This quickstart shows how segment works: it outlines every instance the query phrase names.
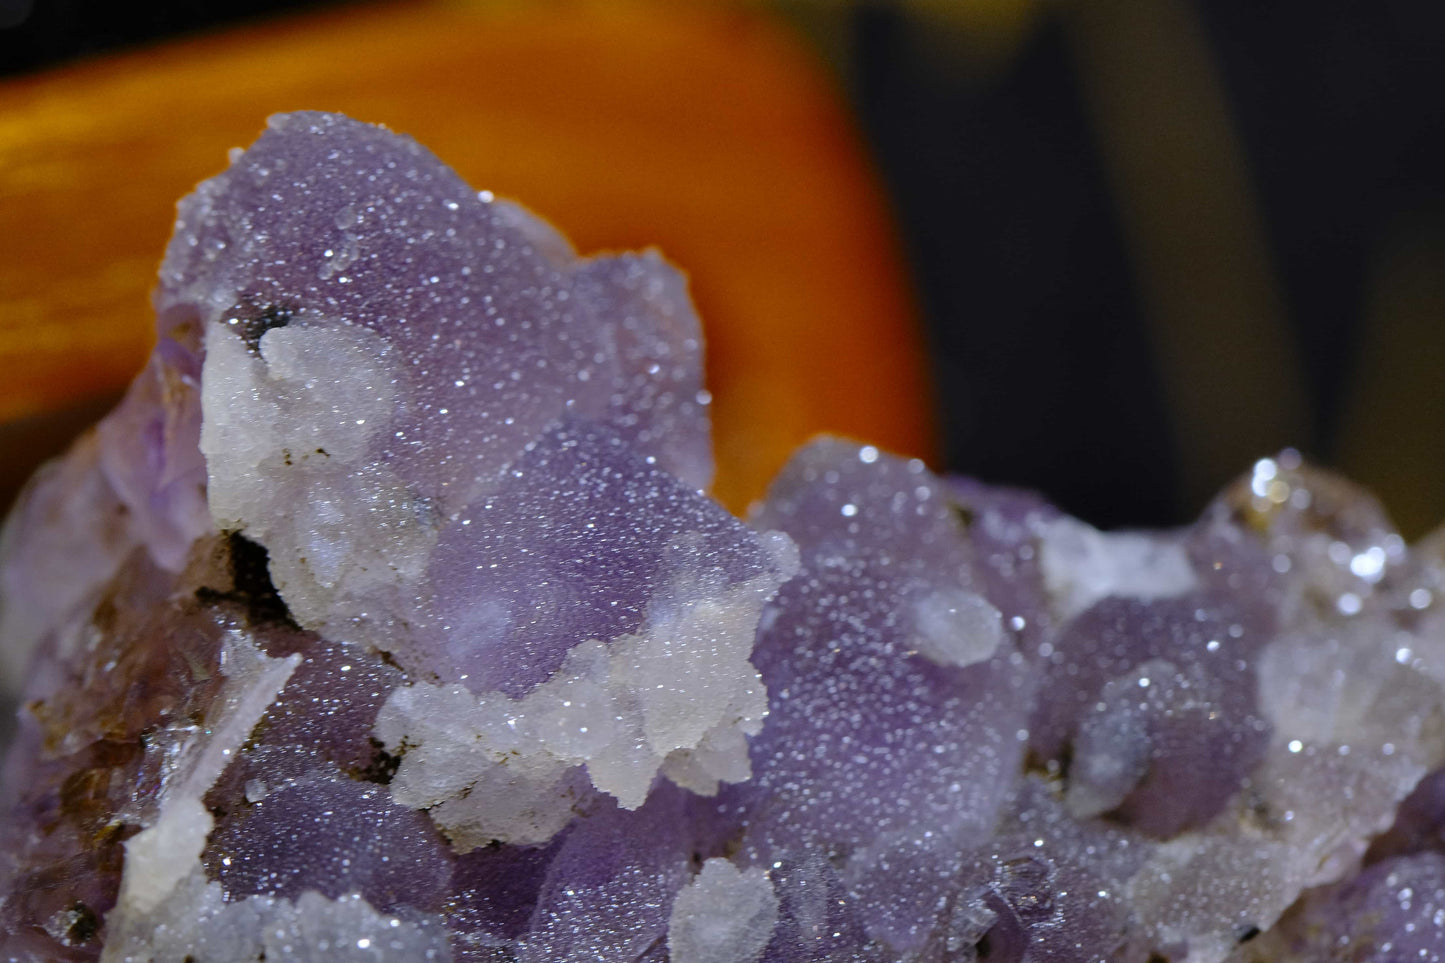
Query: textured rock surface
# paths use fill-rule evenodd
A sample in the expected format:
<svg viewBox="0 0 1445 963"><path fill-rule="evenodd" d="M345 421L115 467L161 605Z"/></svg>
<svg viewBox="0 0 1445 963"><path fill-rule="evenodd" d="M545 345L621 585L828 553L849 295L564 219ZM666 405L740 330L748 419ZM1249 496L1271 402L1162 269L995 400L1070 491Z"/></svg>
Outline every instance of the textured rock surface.
<svg viewBox="0 0 1445 963"><path fill-rule="evenodd" d="M24 676L23 709L0 785L0 957L21 960L488 960L712 963L1438 959L1445 948L1445 555L1436 539L1408 549L1368 495L1285 454L1261 460L1189 529L1161 534L1100 533L1027 494L946 478L869 446L823 438L798 453L745 523L701 494L711 472L698 326L681 275L654 254L580 260L553 230L516 207L472 191L412 141L331 115L278 116L261 140L183 202L156 296L161 346L119 409L30 487L0 541L0 654Z"/></svg>

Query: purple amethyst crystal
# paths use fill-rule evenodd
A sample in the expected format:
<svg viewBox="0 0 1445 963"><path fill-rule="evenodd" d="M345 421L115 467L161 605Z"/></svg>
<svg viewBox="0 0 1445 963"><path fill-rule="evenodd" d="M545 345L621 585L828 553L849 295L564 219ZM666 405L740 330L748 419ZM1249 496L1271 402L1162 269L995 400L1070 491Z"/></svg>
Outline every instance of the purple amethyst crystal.
<svg viewBox="0 0 1445 963"><path fill-rule="evenodd" d="M255 145L183 202L156 296L160 345L118 410L33 481L0 536L0 668L22 711L0 777L0 959L137 961L418 960L627 963L1370 960L1439 959L1445 954L1445 535L1409 549L1368 495L1285 454L1260 460L1187 530L1101 533L1029 494L948 478L867 445L822 438L798 452L745 523L703 494L711 469L699 326L681 275L654 253L583 259L539 219L467 186L415 142L334 114L280 115Z"/></svg>

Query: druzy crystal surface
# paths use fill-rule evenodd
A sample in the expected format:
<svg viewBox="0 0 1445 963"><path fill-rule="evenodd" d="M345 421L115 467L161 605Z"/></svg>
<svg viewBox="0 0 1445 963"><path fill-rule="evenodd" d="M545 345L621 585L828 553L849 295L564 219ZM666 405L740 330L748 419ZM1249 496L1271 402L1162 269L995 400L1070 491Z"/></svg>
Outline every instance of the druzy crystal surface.
<svg viewBox="0 0 1445 963"><path fill-rule="evenodd" d="M1445 949L1445 562L1438 538L1409 549L1370 496L1288 453L1261 459L1188 529L1152 534L1099 532L1030 494L946 477L867 445L824 438L799 451L745 521L704 495L711 469L699 326L682 275L654 253L582 259L540 219L468 186L412 140L330 114L290 114L182 203L156 296L160 346L120 407L29 487L0 540L0 651L23 707L0 785L0 959L206 961L296 960L743 963L1012 961L1439 960Z"/></svg>

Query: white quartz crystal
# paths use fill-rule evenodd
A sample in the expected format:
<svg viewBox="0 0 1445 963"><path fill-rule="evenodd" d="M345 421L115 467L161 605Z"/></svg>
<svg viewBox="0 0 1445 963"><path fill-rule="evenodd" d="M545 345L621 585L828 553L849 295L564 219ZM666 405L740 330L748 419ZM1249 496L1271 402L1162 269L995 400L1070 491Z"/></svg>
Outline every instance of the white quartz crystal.
<svg viewBox="0 0 1445 963"><path fill-rule="evenodd" d="M103 963L407 963L442 962L452 958L444 930L435 920L413 922L379 913L356 893L333 900L309 889L293 900L258 895L228 902L220 883L208 882L198 862L193 868L166 902L144 917L124 917L113 922L102 958Z"/></svg>
<svg viewBox="0 0 1445 963"><path fill-rule="evenodd" d="M398 373L390 362L390 346L376 333L357 325L308 327L302 318L264 332L255 351L222 321L209 325L202 397L204 416L200 440L208 471L208 500L217 528L242 531L269 550L271 577L299 623L337 638L363 642L380 641L367 630L407 616L402 603L386 604L422 575L438 532L432 509L371 454L370 443L392 421Z"/></svg>
<svg viewBox="0 0 1445 963"><path fill-rule="evenodd" d="M948 589L931 593L915 604L916 648L924 656L944 666L966 667L991 658L1005 638L1001 613L981 595L957 589Z"/></svg>
<svg viewBox="0 0 1445 963"><path fill-rule="evenodd" d="M1183 546L1156 535L1128 532L1105 533L1081 521L1065 517L1048 522L1043 532L1041 562L1045 583L1054 611L1062 621L1081 613L1100 600L1109 597L1131 597L1146 601L1183 595L1198 584Z"/></svg>
<svg viewBox="0 0 1445 963"><path fill-rule="evenodd" d="M760 958L768 943L778 919L779 901L765 872L759 868L740 870L724 858L712 858L705 862L699 874L680 890L673 904L668 929L668 949L673 963L753 963Z"/></svg>
<svg viewBox="0 0 1445 963"><path fill-rule="evenodd" d="M157 818L128 841L118 903L107 920L116 937L106 942L105 960L181 960L186 953L166 954L163 942L149 943L149 933L183 932L177 945L183 947L201 921L175 911L195 897L197 885L215 889L214 900L219 903L220 887L205 883L200 858L214 823L201 799L239 751L300 662L299 654L279 659L266 656L240 630L232 630L225 639L221 666L227 680L209 726L196 729L172 756L164 782L165 788Z"/></svg>
<svg viewBox="0 0 1445 963"><path fill-rule="evenodd" d="M460 851L496 840L525 844L545 843L571 819L575 802L568 779L583 765L592 785L630 810L641 806L658 771L687 788L711 794L721 781L740 782L750 775L745 735L757 734L767 711L767 696L756 669L748 661L762 607L797 566L795 549L783 535L763 535L781 574L767 574L733 587L702 584L681 573L673 593L652 605L643 631L610 641L586 640L570 649L561 670L518 700L496 691L474 696L464 686L417 683L395 689L377 717L375 736L403 759L390 787L397 802L427 811Z"/></svg>

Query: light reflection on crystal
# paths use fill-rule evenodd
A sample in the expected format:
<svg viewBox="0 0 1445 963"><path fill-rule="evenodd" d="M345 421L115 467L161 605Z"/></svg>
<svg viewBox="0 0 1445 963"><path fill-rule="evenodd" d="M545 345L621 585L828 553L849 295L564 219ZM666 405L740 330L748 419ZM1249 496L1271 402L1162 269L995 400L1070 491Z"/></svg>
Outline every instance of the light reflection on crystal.
<svg viewBox="0 0 1445 963"><path fill-rule="evenodd" d="M1445 619L1433 600L1445 587L1444 536L1410 550L1367 494L1285 452L1258 461L1188 529L1160 534L1098 532L1030 494L942 477L872 446L822 438L797 453L745 525L702 496L710 468L699 332L681 276L654 254L579 261L556 232L512 204L469 189L414 143L331 115L277 117L265 138L187 202L161 278L161 348L123 407L27 495L0 558L0 618L11 660L38 646L21 736L0 779L0 950L17 959L122 959L328 958L721 963L1152 959L1203 961L1435 958L1445 917Z"/></svg>

